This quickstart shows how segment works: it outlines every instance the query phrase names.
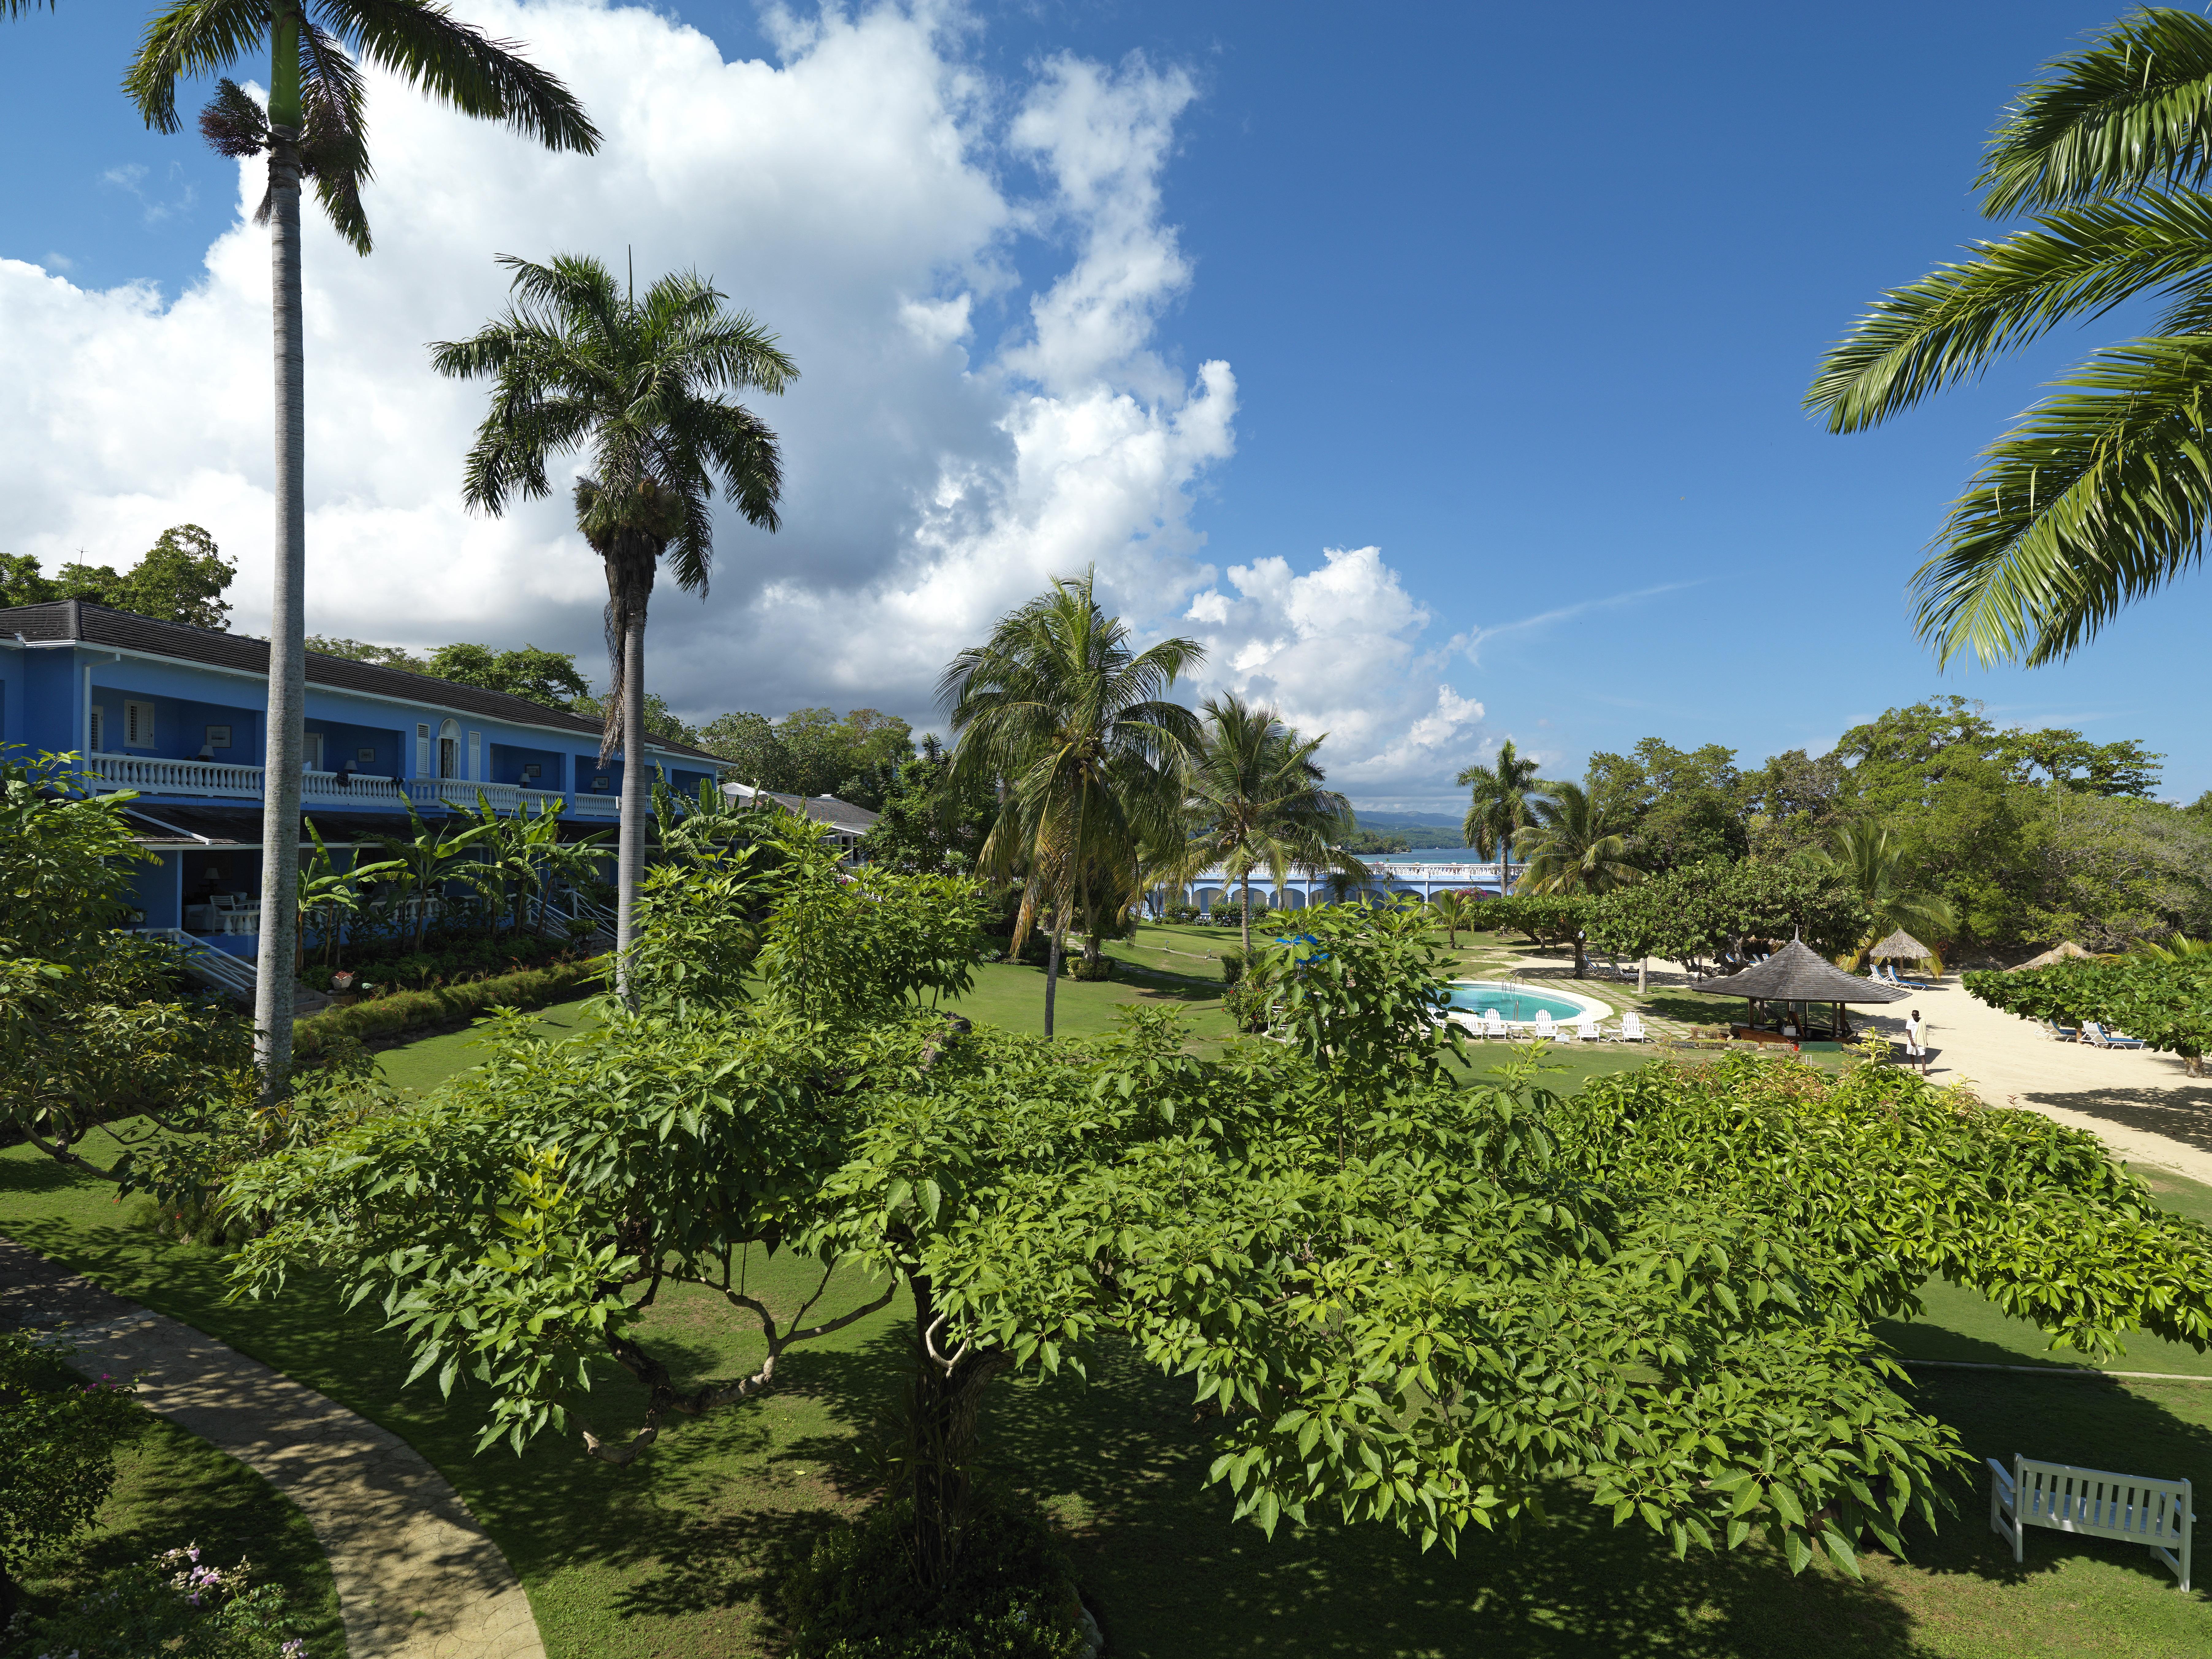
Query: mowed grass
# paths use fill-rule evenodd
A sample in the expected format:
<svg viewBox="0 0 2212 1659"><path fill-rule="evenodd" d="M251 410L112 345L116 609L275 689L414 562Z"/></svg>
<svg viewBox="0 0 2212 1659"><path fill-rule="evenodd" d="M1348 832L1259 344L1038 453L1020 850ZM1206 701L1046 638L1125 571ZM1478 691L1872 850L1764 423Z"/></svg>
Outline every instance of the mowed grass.
<svg viewBox="0 0 2212 1659"><path fill-rule="evenodd" d="M117 1456L117 1480L91 1533L17 1566L28 1612L48 1616L92 1590L105 1574L179 1548L198 1546L203 1564L229 1569L246 1560L255 1583L274 1583L284 1588L290 1633L306 1641L308 1659L341 1659L346 1651L330 1568L305 1515L254 1471L153 1413L141 1410L137 1431ZM58 1367L57 1382L75 1386Z"/></svg>
<svg viewBox="0 0 2212 1659"><path fill-rule="evenodd" d="M1958 1511L1905 1563L1874 1555L1858 1582L1822 1565L1796 1578L1763 1549L1679 1562L1640 1526L1617 1529L1572 1486L1552 1493L1550 1524L1425 1554L1389 1529L1326 1522L1267 1538L1230 1522L1229 1494L1204 1482L1213 1443L1188 1387L1109 1352L1087 1384L1072 1377L996 1385L983 1417L984 1478L1033 1493L1059 1516L1115 1654L1169 1659L1215 1656L2192 1656L2212 1650L2212 1610L2137 1549L2036 1532L2023 1570L1985 1529L1984 1489L1970 1470L1955 1485ZM276 1304L228 1305L220 1256L161 1238L143 1211L18 1147L0 1154L0 1231L217 1335L402 1433L448 1475L517 1569L553 1659L773 1655L781 1650L773 1592L788 1563L867 1500L868 1449L912 1346L906 1302L786 1357L768 1394L702 1421L678 1420L627 1471L586 1459L570 1441L473 1452L482 1397L403 1384L406 1358L372 1314L343 1314L326 1285L304 1281ZM1957 1428L1973 1458L2028 1454L2212 1483L2212 1386L1929 1370L1916 1375L1917 1401ZM749 1370L761 1351L749 1320L708 1292L667 1295L646 1322L642 1338L687 1381ZM2053 1364L2040 1333L1939 1284L1924 1319L1888 1333L1904 1353ZM1042 973L994 963L962 1010L1018 1029L1041 1030ZM747 1261L746 1288L786 1317L819 1281L818 1269L787 1254ZM1145 988L1061 981L1059 1029L1102 1031ZM601 1368L591 1419L603 1434L635 1425L641 1396L626 1377ZM1647 1055L1620 1049L1554 1052L1567 1066L1540 1079L1559 1091ZM465 1042L439 1036L415 1060L416 1087L477 1059ZM2212 1220L2212 1192L2160 1176L2161 1201ZM817 1313L859 1305L877 1287L840 1273ZM2185 1370L2137 1343L2124 1368Z"/></svg>

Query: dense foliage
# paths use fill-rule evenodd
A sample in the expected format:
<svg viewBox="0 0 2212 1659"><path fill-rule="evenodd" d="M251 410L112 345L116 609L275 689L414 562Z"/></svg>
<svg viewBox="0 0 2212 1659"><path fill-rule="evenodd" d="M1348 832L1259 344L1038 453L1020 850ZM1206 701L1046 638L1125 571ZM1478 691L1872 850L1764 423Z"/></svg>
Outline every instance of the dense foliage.
<svg viewBox="0 0 2212 1659"><path fill-rule="evenodd" d="M136 1430L130 1387L105 1379L86 1386L58 1376L56 1363L68 1350L40 1348L29 1331L0 1330L0 1629L15 1615L20 1601L17 1575L32 1555L73 1538L89 1524L114 1483L116 1449Z"/></svg>
<svg viewBox="0 0 2212 1659"><path fill-rule="evenodd" d="M1006 1371L1083 1369L1100 1345L1125 1345L1192 1384L1219 1430L1213 1476L1263 1528L1328 1512L1395 1525L1425 1542L1535 1516L1546 1482L1579 1476L1617 1519L1653 1526L1680 1549L1733 1547L1759 1530L1801 1567L1818 1547L1848 1565L1863 1534L1898 1549L1958 1458L1950 1434L1903 1399L1870 1322L1906 1307L1929 1273L1973 1285L2085 1353L2107 1355L2131 1328L2206 1346L2212 1235L2164 1213L2084 1135L1869 1066L1836 1079L1787 1063L1651 1069L1595 1085L1565 1105L1522 1082L1462 1089L1443 1070L1434 937L1424 912L1342 907L1306 912L1307 942L1270 947L1247 978L1272 986L1285 1037L1196 1059L1171 1010L1133 1008L1120 1034L1095 1042L1042 1042L922 1012L930 989L958 981L971 928L957 885L880 875L868 897L841 884L828 854L799 836L767 884L761 994L656 995L557 1048L505 1029L489 1060L410 1110L248 1168L231 1201L269 1224L239 1261L242 1285L270 1295L296 1267L328 1267L386 1308L441 1388L483 1391L485 1443L562 1431L617 1464L646 1452L668 1413L703 1413L771 1386L789 1348L912 1296L906 1471L890 1501L909 1506L916 1581L948 1583L970 1506L967 1472L981 1390ZM639 1327L663 1284L704 1285L760 1332L766 1354L751 1371L680 1389ZM847 1275L837 1316L778 1321L743 1288L749 1253L789 1248ZM609 1360L647 1385L642 1420L610 1422L591 1385ZM672 874L665 904L715 916L731 902ZM873 947L896 929L915 937L886 960Z"/></svg>
<svg viewBox="0 0 2212 1659"><path fill-rule="evenodd" d="M2162 958L2144 954L2110 962L2070 960L2030 970L1970 972L1962 978L1966 988L1980 1001L2018 1015L2077 1025L2084 1020L2094 1021L2141 1039L2150 1048L2181 1055L2189 1076L2204 1076L2203 1056L2212 1045L2212 955Z"/></svg>
<svg viewBox="0 0 2212 1659"><path fill-rule="evenodd" d="M830 795L871 810L880 810L892 793L902 768L915 757L915 742L907 721L872 708L854 708L841 717L825 707L797 709L778 719L744 711L724 714L707 724L696 735L697 744L729 762L729 776L755 787L807 797Z"/></svg>
<svg viewBox="0 0 2212 1659"><path fill-rule="evenodd" d="M42 575L34 556L0 553L0 608L75 599L102 605L159 620L220 630L226 626L229 606L223 596L235 577L235 562L222 556L210 533L198 525L182 524L166 530L135 567L120 573L111 567L66 562L51 580Z"/></svg>
<svg viewBox="0 0 2212 1659"><path fill-rule="evenodd" d="M273 1583L255 1583L251 1564L244 1560L227 1568L203 1559L198 1546L186 1546L107 1573L97 1586L54 1616L31 1621L21 1632L15 1652L46 1659L306 1659L306 1641L289 1638L283 1589Z"/></svg>
<svg viewBox="0 0 2212 1659"><path fill-rule="evenodd" d="M1794 750L1750 769L1719 744L1685 750L1648 738L1628 754L1595 753L1584 781L1598 821L1628 837L1633 860L1657 872L1745 859L1768 865L1835 854L1841 835L1885 836L1896 868L1950 921L1937 931L1924 905L1921 926L1903 924L1932 946L2003 947L2071 938L2098 950L2118 950L2173 932L2212 930L2212 819L2148 799L2157 787L2160 758L2132 738L2098 744L2068 728L2001 728L1966 699L1951 696L1893 709L1844 733L1830 753L1815 758Z"/></svg>
<svg viewBox="0 0 2212 1659"><path fill-rule="evenodd" d="M182 992L185 979L172 946L119 931L130 919L130 869L151 857L136 845L122 809L130 794L71 795L64 789L85 781L51 755L20 763L0 756L0 1120L50 1156L91 1170L75 1149L92 1127L137 1115L183 1129L203 1124L219 1103L250 1086L251 1030L217 1000Z"/></svg>
<svg viewBox="0 0 2212 1659"><path fill-rule="evenodd" d="M1745 964L1753 945L1799 939L1823 954L1836 955L1855 948L1864 937L1872 920L1851 881L1836 868L1802 864L1713 862L1667 872L1648 882L1619 889L1594 902L1587 915L1591 939L1623 955L1673 957L1693 970L1735 971Z"/></svg>

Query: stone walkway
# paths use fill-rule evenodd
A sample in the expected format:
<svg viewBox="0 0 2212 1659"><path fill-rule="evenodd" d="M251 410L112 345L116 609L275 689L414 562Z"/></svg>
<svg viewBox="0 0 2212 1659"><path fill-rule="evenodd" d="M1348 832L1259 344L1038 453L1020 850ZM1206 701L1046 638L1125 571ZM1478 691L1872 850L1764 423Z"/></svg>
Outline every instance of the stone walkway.
<svg viewBox="0 0 2212 1659"><path fill-rule="evenodd" d="M255 1470L302 1510L324 1548L332 1571L350 1659L544 1659L544 1650L526 1596L508 1565L446 1480L402 1438L185 1325L113 1295L14 1243L0 1238L0 1321L59 1329L76 1352L70 1364L85 1375L138 1376L140 1401L152 1409Z"/></svg>

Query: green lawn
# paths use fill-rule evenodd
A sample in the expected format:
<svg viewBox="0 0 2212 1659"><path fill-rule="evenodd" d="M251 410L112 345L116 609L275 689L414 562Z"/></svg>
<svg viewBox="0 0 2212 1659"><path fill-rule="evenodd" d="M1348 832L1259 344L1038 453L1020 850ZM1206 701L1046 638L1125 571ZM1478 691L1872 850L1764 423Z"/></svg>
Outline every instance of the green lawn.
<svg viewBox="0 0 2212 1659"><path fill-rule="evenodd" d="M177 1548L198 1545L204 1563L228 1568L243 1559L252 1563L254 1578L283 1586L293 1634L307 1639L309 1659L341 1659L345 1649L330 1570L306 1516L258 1474L168 1421L145 1411L139 1431L118 1457L118 1480L91 1534L21 1569L27 1607L39 1614L49 1613L89 1590L105 1573Z"/></svg>
<svg viewBox="0 0 2212 1659"><path fill-rule="evenodd" d="M1553 1522L1514 1540L1482 1536L1425 1556L1391 1532L1326 1524L1273 1540L1229 1522L1227 1494L1203 1485L1210 1445L1188 1389L1109 1354L1093 1380L1000 1385L985 1409L988 1478L1036 1493L1068 1526L1079 1571L1117 1654L1153 1659L1514 1654L1575 1659L1646 1653L1705 1659L1966 1659L2107 1653L2179 1658L2212 1650L2212 1611L2204 1595L2182 1595L2146 1552L2035 1532L2023 1571L1986 1530L1981 1486L1962 1480L1957 1514L1905 1564L1875 1558L1861 1583L1819 1568L1795 1579L1762 1552L1676 1563L1648 1532L1613 1529L1571 1488L1555 1493ZM403 1384L404 1358L369 1314L341 1314L323 1286L305 1283L276 1304L225 1306L221 1260L159 1237L135 1207L16 1147L0 1154L0 1231L226 1340L404 1435L452 1479L526 1583L552 1659L766 1655L777 1652L771 1593L784 1562L866 1498L864 1449L892 1392L908 1342L899 1307L787 1357L771 1393L702 1423L676 1422L637 1466L617 1471L550 1440L524 1454L471 1454L477 1401ZM1925 1406L1956 1425L1976 1459L2019 1451L2212 1483L2212 1386L1929 1370L1916 1383ZM1905 1354L2051 1364L2040 1334L1939 1284L1923 1320L1890 1333ZM677 1294L654 1311L646 1333L686 1381L745 1365L758 1346L715 1297ZM1030 1030L1041 1028L1042 973L994 964L963 1008ZM1061 1030L1104 1030L1115 1006L1158 990L1061 981ZM785 1313L810 1270L787 1255L748 1264L749 1288ZM394 1054L418 1085L473 1060L462 1040L443 1036ZM1632 1050L1565 1051L1553 1087L1576 1086L1595 1068L1642 1060ZM634 1419L637 1391L618 1375L602 1377L604 1430ZM2212 1191L2160 1176L2163 1201L2212 1220ZM2124 1368L2204 1371L2143 1343ZM824 1311L862 1300L868 1287L840 1280Z"/></svg>

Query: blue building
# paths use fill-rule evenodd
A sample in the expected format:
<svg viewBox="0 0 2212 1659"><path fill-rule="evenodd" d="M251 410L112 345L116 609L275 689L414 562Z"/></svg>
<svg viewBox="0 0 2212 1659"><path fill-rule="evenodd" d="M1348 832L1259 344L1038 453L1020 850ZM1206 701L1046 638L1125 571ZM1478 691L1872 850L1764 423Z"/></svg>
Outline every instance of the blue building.
<svg viewBox="0 0 2212 1659"><path fill-rule="evenodd" d="M76 752L105 787L138 792L128 811L139 842L159 859L135 873L141 926L194 933L218 949L251 957L259 894L268 642L149 618L92 604L70 600L0 610L0 745L14 752ZM617 826L625 756L599 763L599 721L515 697L392 668L307 653L302 812L332 850L373 847L380 836L407 834L409 808L429 821L475 810L481 793L501 813L533 812L552 801L576 835ZM643 763L689 798L722 765L714 756L682 744L652 742Z"/></svg>

